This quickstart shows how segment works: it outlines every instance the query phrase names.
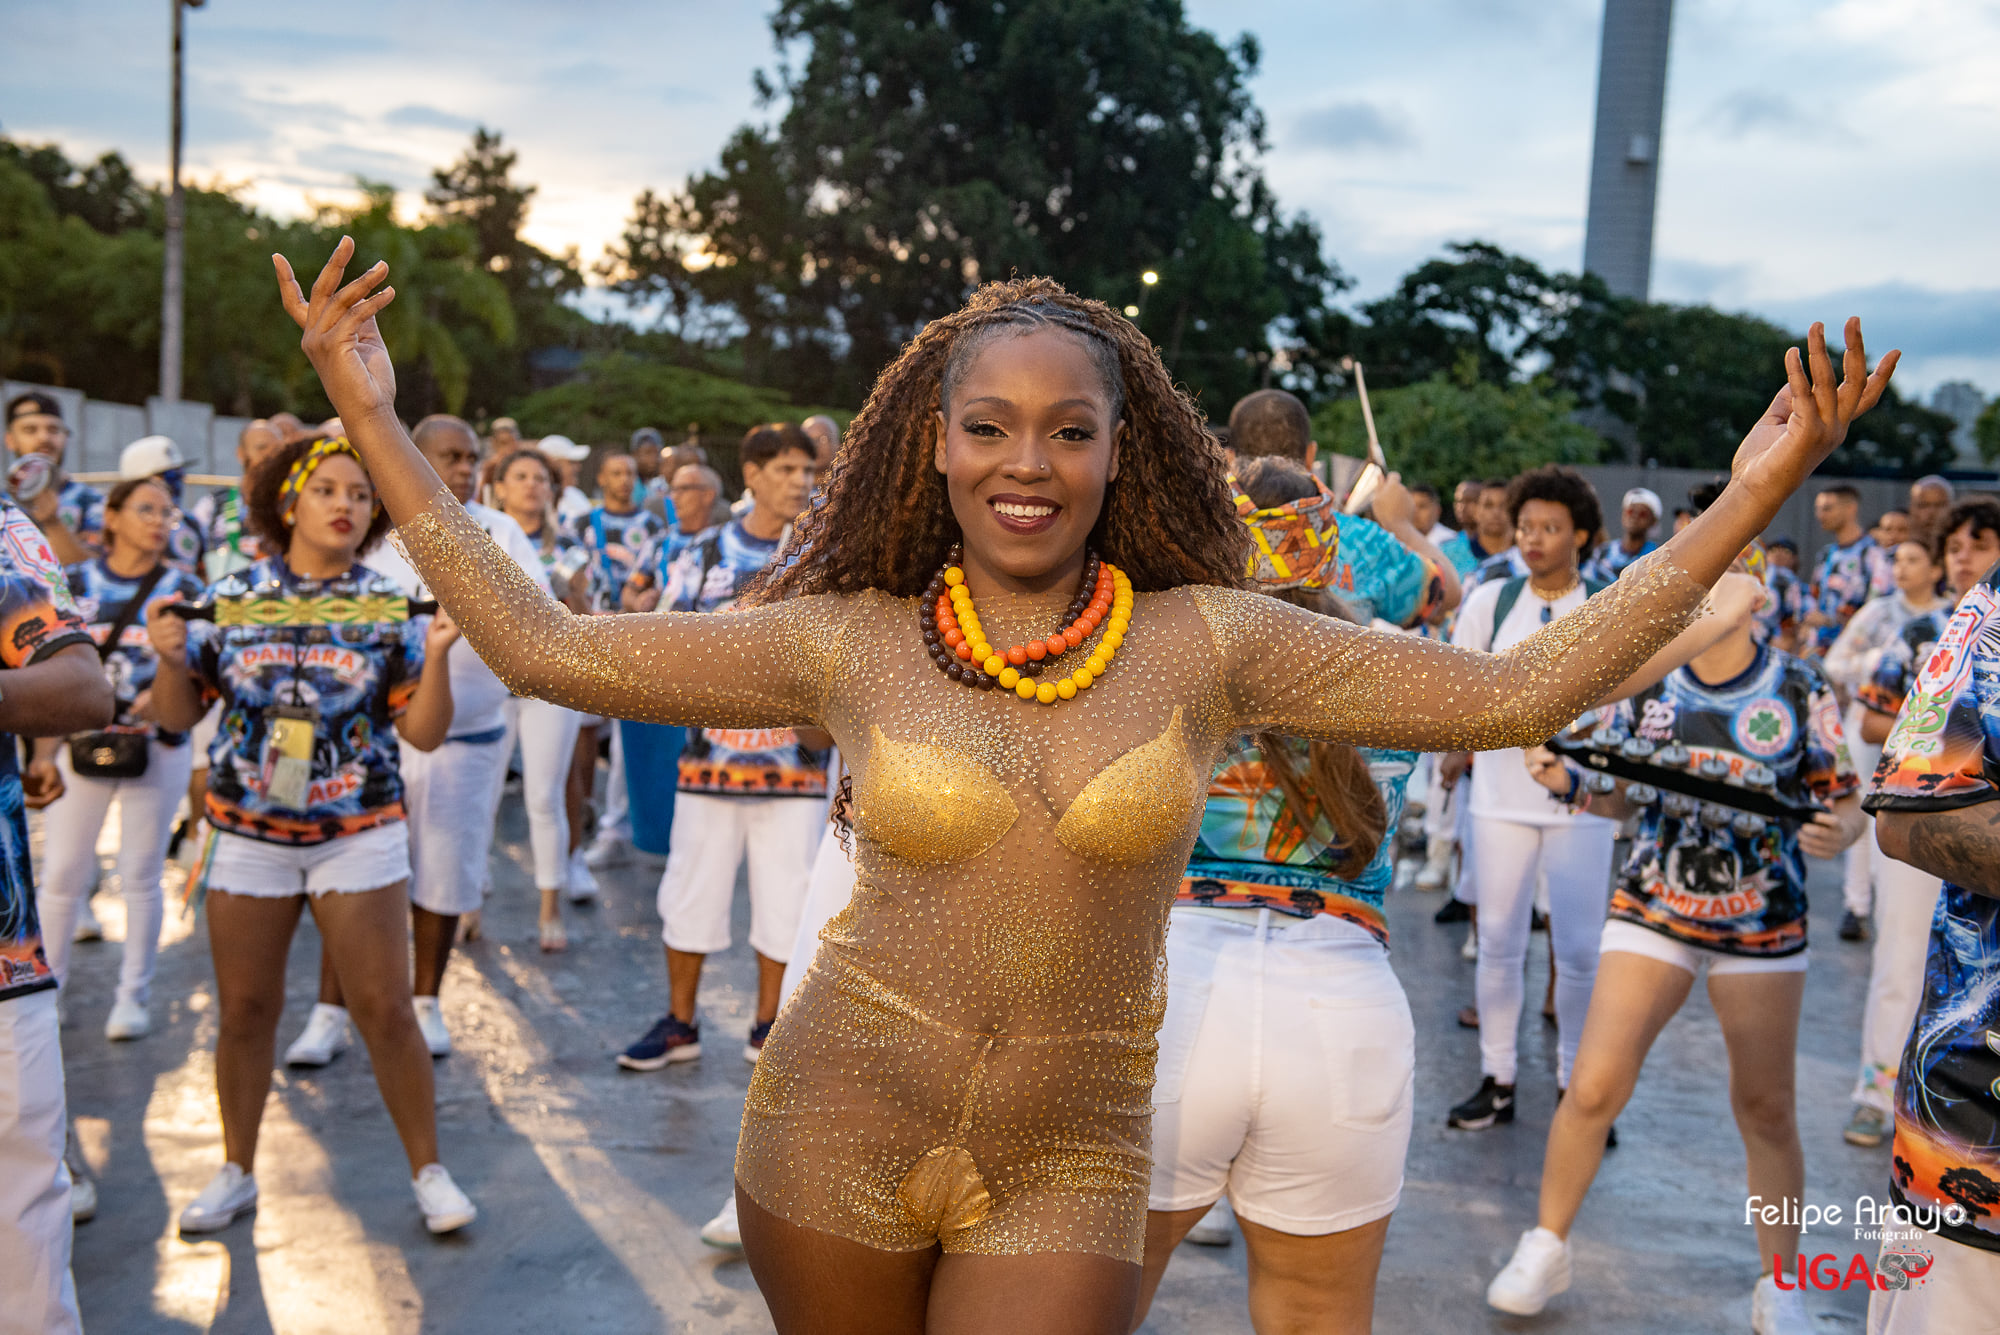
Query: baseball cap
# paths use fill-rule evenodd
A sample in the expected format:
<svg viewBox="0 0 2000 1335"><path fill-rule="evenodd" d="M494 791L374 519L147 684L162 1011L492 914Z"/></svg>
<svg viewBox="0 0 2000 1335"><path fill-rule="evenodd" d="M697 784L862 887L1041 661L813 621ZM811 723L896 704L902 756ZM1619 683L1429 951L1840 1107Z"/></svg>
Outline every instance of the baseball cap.
<svg viewBox="0 0 2000 1335"><path fill-rule="evenodd" d="M542 437L537 441L535 448L549 457L569 462L580 462L588 457L590 452L589 448L578 444L566 436L557 434Z"/></svg>
<svg viewBox="0 0 2000 1335"><path fill-rule="evenodd" d="M122 480L132 480L152 477L185 466L186 461L175 441L163 434L143 437L126 446L121 453L119 471Z"/></svg>
<svg viewBox="0 0 2000 1335"><path fill-rule="evenodd" d="M1657 519L1664 515L1663 503L1658 494L1652 490L1644 487L1635 487L1626 492L1621 503L1621 509L1637 504L1647 507Z"/></svg>
<svg viewBox="0 0 2000 1335"><path fill-rule="evenodd" d="M5 420L10 425L19 418L32 415L50 415L62 419L61 403L53 396L39 391L27 391L9 400L6 407Z"/></svg>
<svg viewBox="0 0 2000 1335"><path fill-rule="evenodd" d="M648 444L660 448L664 448L664 443L662 435L658 429L648 426L639 428L631 434L628 448L636 449L643 445Z"/></svg>

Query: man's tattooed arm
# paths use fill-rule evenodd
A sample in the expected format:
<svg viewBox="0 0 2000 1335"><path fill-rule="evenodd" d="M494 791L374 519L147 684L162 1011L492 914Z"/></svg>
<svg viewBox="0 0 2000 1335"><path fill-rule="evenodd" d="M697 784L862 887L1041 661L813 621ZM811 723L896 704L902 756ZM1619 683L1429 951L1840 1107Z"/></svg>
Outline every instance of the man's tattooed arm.
<svg viewBox="0 0 2000 1335"><path fill-rule="evenodd" d="M1888 811L1878 814L1877 833L1881 849L1891 857L1917 867L1974 892L2000 898L2000 799L1954 810L1934 812Z"/></svg>

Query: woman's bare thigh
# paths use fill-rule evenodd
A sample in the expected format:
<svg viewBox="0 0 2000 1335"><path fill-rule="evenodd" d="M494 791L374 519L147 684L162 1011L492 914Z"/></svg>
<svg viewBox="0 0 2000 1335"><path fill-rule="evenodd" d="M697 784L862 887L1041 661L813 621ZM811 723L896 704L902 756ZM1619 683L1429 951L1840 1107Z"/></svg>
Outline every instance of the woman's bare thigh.
<svg viewBox="0 0 2000 1335"><path fill-rule="evenodd" d="M745 1257L781 1335L923 1335L933 1273L940 1255L937 1248L906 1252L888 1252L788 1222L762 1208L739 1186L735 1192Z"/></svg>

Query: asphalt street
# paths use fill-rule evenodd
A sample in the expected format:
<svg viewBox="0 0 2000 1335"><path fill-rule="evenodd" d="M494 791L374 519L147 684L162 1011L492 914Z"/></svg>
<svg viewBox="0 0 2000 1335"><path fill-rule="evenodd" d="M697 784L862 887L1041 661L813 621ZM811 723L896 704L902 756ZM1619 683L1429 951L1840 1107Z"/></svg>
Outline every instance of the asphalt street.
<svg viewBox="0 0 2000 1335"><path fill-rule="evenodd" d="M537 950L524 818L512 793L503 809L484 939L456 953L443 996L457 1050L436 1064L442 1157L483 1212L474 1227L442 1240L423 1231L400 1150L359 1045L321 1072L277 1071L258 1164L261 1209L217 1236L183 1241L173 1222L222 1160L211 1060L216 1017L205 920L181 914L179 871L170 868L168 921L147 1039L114 1045L101 1037L119 954L111 943L78 946L64 1029L69 1101L84 1154L100 1185L99 1216L76 1230L74 1269L87 1330L125 1332L428 1332L679 1331L738 1335L772 1328L741 1257L704 1246L695 1233L725 1199L748 1067L739 1049L750 1022L754 969L740 892L736 947L711 960L702 997L706 1056L650 1075L621 1071L612 1058L664 1010L664 970L653 903L660 863L646 858L603 872L603 902L571 914L571 950L551 957ZM1528 1008L1518 1121L1480 1134L1447 1130L1444 1111L1477 1084L1477 1036L1453 1020L1472 995L1473 966L1458 955L1466 928L1430 922L1441 896L1400 889L1389 900L1394 959L1418 1023L1417 1118L1402 1206L1390 1228L1375 1325L1382 1332L1533 1331L1638 1335L1746 1331L1757 1249L1744 1219L1743 1152L1728 1109L1721 1033L1699 989L1659 1043L1576 1230L1576 1286L1536 1320L1504 1317L1484 1307L1483 1288L1532 1219L1543 1142L1554 1098L1554 1030ZM1814 948L1798 1062L1809 1202L1843 1205L1884 1190L1889 1154L1843 1144L1869 950L1837 940L1838 868L1813 864ZM1247 1333L1241 1241L1226 1248L1181 1247L1144 1330L1159 1335ZM302 1027L315 990L319 940L307 924L293 945L280 1049ZM1858 1290L1809 1296L1820 1330L1861 1331L1867 1296ZM1875 1248L1844 1227L1814 1233L1806 1250L1849 1257ZM113 941L123 934L110 858L96 909ZM1540 998L1548 964L1539 935L1531 955L1529 997Z"/></svg>

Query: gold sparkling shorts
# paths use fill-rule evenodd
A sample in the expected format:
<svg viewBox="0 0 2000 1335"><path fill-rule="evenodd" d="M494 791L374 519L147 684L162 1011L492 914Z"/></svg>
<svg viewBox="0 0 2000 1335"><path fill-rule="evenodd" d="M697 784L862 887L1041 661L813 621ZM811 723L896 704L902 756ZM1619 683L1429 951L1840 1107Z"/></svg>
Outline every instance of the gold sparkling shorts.
<svg viewBox="0 0 2000 1335"><path fill-rule="evenodd" d="M942 1026L829 949L822 949L764 1048L748 1092L736 1163L737 1181L759 1205L786 1220L889 1252L940 1246L947 1253L998 1254L1086 1252L1138 1263L1142 1258L1150 1171L1149 1138L1156 1038L1152 1033L1107 1032L1054 1036L986 1035Z"/></svg>

